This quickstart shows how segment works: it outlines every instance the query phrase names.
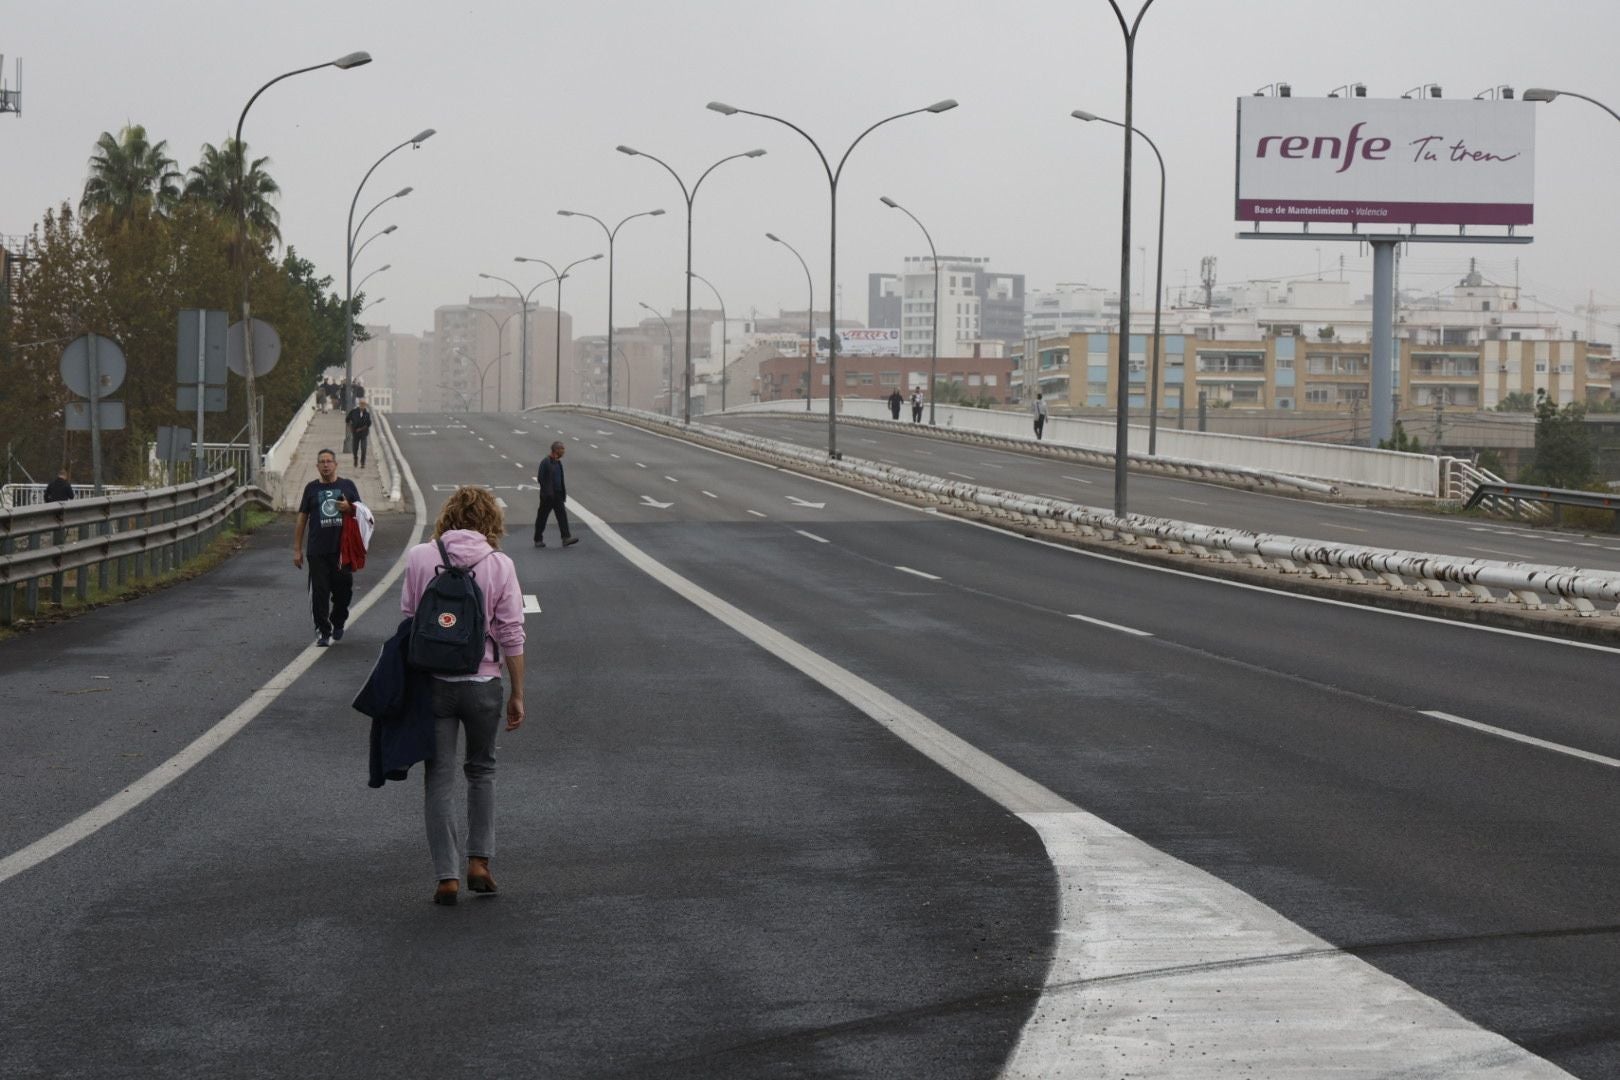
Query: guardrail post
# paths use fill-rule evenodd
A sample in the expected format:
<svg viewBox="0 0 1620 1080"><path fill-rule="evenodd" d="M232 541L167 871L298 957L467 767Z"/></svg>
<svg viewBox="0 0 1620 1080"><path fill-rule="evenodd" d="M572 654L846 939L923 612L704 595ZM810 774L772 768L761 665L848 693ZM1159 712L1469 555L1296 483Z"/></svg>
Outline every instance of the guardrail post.
<svg viewBox="0 0 1620 1080"><path fill-rule="evenodd" d="M25 612L30 616L37 615L39 603L39 577L30 577L26 584L24 602ZM28 539L28 547L30 551L38 549L41 545L42 533L34 533Z"/></svg>
<svg viewBox="0 0 1620 1080"><path fill-rule="evenodd" d="M65 578L65 574L59 571L51 575L50 600L53 605L58 608L62 607ZM65 543L66 536L65 529L57 528L52 531L52 545L59 547Z"/></svg>
<svg viewBox="0 0 1620 1080"><path fill-rule="evenodd" d="M14 619L14 609L16 588L15 583L9 582L0 587L0 625L10 625ZM0 556L12 554L14 543L10 536L0 538Z"/></svg>
<svg viewBox="0 0 1620 1080"><path fill-rule="evenodd" d="M88 600L89 582L88 567L81 566L75 569L76 593L76 598L82 603ZM87 533L87 526L81 525L75 529L75 540L83 540Z"/></svg>

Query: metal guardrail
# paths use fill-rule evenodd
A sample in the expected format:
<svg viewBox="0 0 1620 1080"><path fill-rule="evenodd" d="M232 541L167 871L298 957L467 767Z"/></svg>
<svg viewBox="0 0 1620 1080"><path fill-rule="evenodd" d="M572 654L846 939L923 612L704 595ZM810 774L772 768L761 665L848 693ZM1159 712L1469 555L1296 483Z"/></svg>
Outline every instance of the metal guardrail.
<svg viewBox="0 0 1620 1080"><path fill-rule="evenodd" d="M1214 527L1139 515L1118 518L1103 509L956 481L858 459L827 460L826 453L696 423L686 425L659 414L572 404L570 408L679 432L684 438L839 479L933 503L942 509L982 513L1044 529L1075 533L1088 539L1227 563L1343 584L1406 592L1433 599L1459 599L1478 604L1507 603L1533 611L1551 609L1579 616L1620 615L1615 607L1601 614L1595 604L1620 604L1620 573L1526 563L1511 563L1361 546Z"/></svg>
<svg viewBox="0 0 1620 1080"><path fill-rule="evenodd" d="M1464 508L1495 504L1519 505L1527 503L1551 505L1554 524L1561 522L1561 508L1565 506L1608 510L1616 512L1615 527L1620 528L1620 497L1605 493L1508 483L1499 481L1478 483Z"/></svg>
<svg viewBox="0 0 1620 1080"><path fill-rule="evenodd" d="M44 495L47 485L42 483L13 483L0 486L0 510L40 505L45 502ZM95 492L94 484L73 484L72 488L75 500L93 497ZM114 494L144 490L134 486L103 485L103 492Z"/></svg>
<svg viewBox="0 0 1620 1080"><path fill-rule="evenodd" d="M240 529L242 511L249 503L272 507L270 494L256 487L235 487L233 469L209 478L171 487L26 507L0 513L0 625L15 621L20 593L22 611L31 616L39 611L41 585L47 585L52 603L61 605L68 573L74 573L77 598L88 598L92 567L100 591L136 578L169 572L202 552L233 514Z"/></svg>
<svg viewBox="0 0 1620 1080"><path fill-rule="evenodd" d="M380 429L378 462L380 477L390 508L397 508L401 503L402 470L399 465L402 455L386 415L378 410L376 414L376 426Z"/></svg>

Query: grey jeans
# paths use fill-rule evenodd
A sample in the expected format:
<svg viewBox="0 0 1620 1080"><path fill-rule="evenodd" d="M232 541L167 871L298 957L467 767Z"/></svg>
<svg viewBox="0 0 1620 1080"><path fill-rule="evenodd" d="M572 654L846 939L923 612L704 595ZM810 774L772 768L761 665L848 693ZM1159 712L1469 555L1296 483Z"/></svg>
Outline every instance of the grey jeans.
<svg viewBox="0 0 1620 1080"><path fill-rule="evenodd" d="M483 682L433 680L433 708L436 721L435 757L425 763L425 826L436 880L462 879L467 857L493 858L495 847L495 746L504 700L503 682L499 677ZM467 816L465 833L458 822L454 802L458 732L463 726L466 730L466 752L462 767L467 783Z"/></svg>

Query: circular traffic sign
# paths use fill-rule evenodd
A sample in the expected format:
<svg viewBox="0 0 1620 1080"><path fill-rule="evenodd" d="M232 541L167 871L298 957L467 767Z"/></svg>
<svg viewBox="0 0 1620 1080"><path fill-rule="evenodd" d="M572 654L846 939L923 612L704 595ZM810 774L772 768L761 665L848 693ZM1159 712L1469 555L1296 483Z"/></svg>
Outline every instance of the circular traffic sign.
<svg viewBox="0 0 1620 1080"><path fill-rule="evenodd" d="M120 346L109 338L94 334L88 334L75 339L62 352L59 368L62 379L73 392L83 398L91 398L91 344L95 343L95 360L99 375L98 398L110 395L121 387L127 372L126 358Z"/></svg>
<svg viewBox="0 0 1620 1080"><path fill-rule="evenodd" d="M255 377L265 376L274 368L279 359L281 344L279 335L272 325L263 320L253 318L253 364ZM244 375L244 335L242 322L238 321L230 326L227 333L227 365L230 371L238 375Z"/></svg>

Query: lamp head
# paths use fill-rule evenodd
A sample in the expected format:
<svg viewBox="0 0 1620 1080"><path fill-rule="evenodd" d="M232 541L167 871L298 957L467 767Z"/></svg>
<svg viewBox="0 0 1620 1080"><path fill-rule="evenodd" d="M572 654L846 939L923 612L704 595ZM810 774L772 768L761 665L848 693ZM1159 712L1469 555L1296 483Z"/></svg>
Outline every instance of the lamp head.
<svg viewBox="0 0 1620 1080"><path fill-rule="evenodd" d="M770 232L766 232L767 239L768 239L774 242L782 242L778 236Z"/></svg>
<svg viewBox="0 0 1620 1080"><path fill-rule="evenodd" d="M604 257L600 252L589 257L586 261L595 261L600 259Z"/></svg>
<svg viewBox="0 0 1620 1080"><path fill-rule="evenodd" d="M616 147L616 150L621 153L631 156L639 156L639 151L622 144Z"/></svg>
<svg viewBox="0 0 1620 1080"><path fill-rule="evenodd" d="M734 115L741 110L727 104L715 101L711 101L705 108L726 115Z"/></svg>
<svg viewBox="0 0 1620 1080"><path fill-rule="evenodd" d="M372 273L379 273L390 269L392 264L385 264Z"/></svg>
<svg viewBox="0 0 1620 1080"><path fill-rule="evenodd" d="M1522 95L1522 100L1530 102L1551 102L1559 96L1561 92L1556 90L1544 88L1528 88Z"/></svg>
<svg viewBox="0 0 1620 1080"><path fill-rule="evenodd" d="M530 259L526 257L519 256L514 258L513 262L521 263L525 263L531 261ZM481 277L486 275L480 274Z"/></svg>
<svg viewBox="0 0 1620 1080"><path fill-rule="evenodd" d="M1079 120L1089 122L1099 120L1098 116L1087 111L1076 109L1071 112L1071 116Z"/></svg>
<svg viewBox="0 0 1620 1080"><path fill-rule="evenodd" d="M649 212L649 216L661 216L665 214L665 211L662 209L655 209Z"/></svg>
<svg viewBox="0 0 1620 1080"><path fill-rule="evenodd" d="M765 155L767 151L761 148L756 148L745 153L744 156L751 158L757 158Z"/></svg>
<svg viewBox="0 0 1620 1080"><path fill-rule="evenodd" d="M394 197L397 198L404 197L410 194L414 190L413 186L407 186L395 193Z"/></svg>
<svg viewBox="0 0 1620 1080"><path fill-rule="evenodd" d="M491 279L492 276L486 273L480 272L477 276L482 279ZM522 261L521 259L518 261Z"/></svg>
<svg viewBox="0 0 1620 1080"><path fill-rule="evenodd" d="M332 62L332 66L345 70L371 63L372 58L368 51L357 51L345 55Z"/></svg>
<svg viewBox="0 0 1620 1080"><path fill-rule="evenodd" d="M899 204L887 196L880 196L880 201L886 206L890 208L899 208Z"/></svg>
<svg viewBox="0 0 1620 1080"><path fill-rule="evenodd" d="M561 209L557 211L557 215L566 217L571 216L576 216L575 212L569 210Z"/></svg>
<svg viewBox="0 0 1620 1080"><path fill-rule="evenodd" d="M958 106L958 102L954 99L945 99L926 107L926 111L933 113L942 113L954 109Z"/></svg>
<svg viewBox="0 0 1620 1080"><path fill-rule="evenodd" d="M391 224L381 231L380 235L387 235L393 233L398 228L397 224Z"/></svg>
<svg viewBox="0 0 1620 1080"><path fill-rule="evenodd" d="M432 137L436 133L436 129L428 128L420 132L410 140L414 148L419 147L421 143Z"/></svg>

